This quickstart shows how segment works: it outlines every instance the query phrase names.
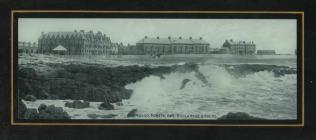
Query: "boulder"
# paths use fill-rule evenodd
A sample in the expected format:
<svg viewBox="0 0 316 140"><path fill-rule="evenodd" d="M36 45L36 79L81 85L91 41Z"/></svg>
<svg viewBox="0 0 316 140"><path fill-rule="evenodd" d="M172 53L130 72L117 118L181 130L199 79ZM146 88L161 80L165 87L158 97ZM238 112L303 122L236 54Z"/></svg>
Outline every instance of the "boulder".
<svg viewBox="0 0 316 140"><path fill-rule="evenodd" d="M127 117L135 117L136 113L137 113L137 109L132 109L127 115Z"/></svg>
<svg viewBox="0 0 316 140"><path fill-rule="evenodd" d="M65 103L65 107L72 108L80 109L89 107L90 105L90 103L86 101L82 101L84 102L77 100L76 100L72 102L67 102Z"/></svg>
<svg viewBox="0 0 316 140"><path fill-rule="evenodd" d="M66 112L61 108L63 107L56 107L53 105L47 106L42 104L38 109L39 111L39 119L70 119L70 117L67 112Z"/></svg>
<svg viewBox="0 0 316 140"><path fill-rule="evenodd" d="M98 109L103 110L113 110L114 108L114 106L108 102L106 101L102 103L101 103L98 108Z"/></svg>
<svg viewBox="0 0 316 140"><path fill-rule="evenodd" d="M34 95L26 95L24 98L24 100L29 101L35 102L37 99Z"/></svg>
<svg viewBox="0 0 316 140"><path fill-rule="evenodd" d="M27 109L24 115L24 119L32 120L37 119L39 118L38 114L37 109Z"/></svg>

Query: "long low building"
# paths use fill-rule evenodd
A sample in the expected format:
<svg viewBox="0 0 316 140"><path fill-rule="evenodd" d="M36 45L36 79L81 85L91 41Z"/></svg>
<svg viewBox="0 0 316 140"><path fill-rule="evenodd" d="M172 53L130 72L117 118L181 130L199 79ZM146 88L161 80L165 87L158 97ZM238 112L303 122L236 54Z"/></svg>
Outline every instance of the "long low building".
<svg viewBox="0 0 316 140"><path fill-rule="evenodd" d="M136 45L137 54L154 54L152 55L159 54L199 54L208 53L209 48L210 44L202 39L202 36L198 39L193 39L192 37L185 39L181 37L177 38L170 38L172 37L165 38L155 37L157 38L152 38L145 36L145 37L137 42Z"/></svg>
<svg viewBox="0 0 316 140"><path fill-rule="evenodd" d="M54 49L58 46L63 46L66 50L65 54L72 55L99 55L111 53L112 47L111 39L101 32L93 33L93 31L85 32L84 30L76 31L76 30L72 32L54 32L42 33L38 40L38 48L39 46L38 52L41 53L45 54L54 53Z"/></svg>
<svg viewBox="0 0 316 140"><path fill-rule="evenodd" d="M257 50L257 55L275 55L276 54L275 50Z"/></svg>

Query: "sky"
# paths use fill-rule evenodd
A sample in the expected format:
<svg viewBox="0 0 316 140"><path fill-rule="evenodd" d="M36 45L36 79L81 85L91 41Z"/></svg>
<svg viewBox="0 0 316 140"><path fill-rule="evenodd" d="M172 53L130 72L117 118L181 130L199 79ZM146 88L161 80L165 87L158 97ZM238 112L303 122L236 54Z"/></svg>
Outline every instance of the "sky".
<svg viewBox="0 0 316 140"><path fill-rule="evenodd" d="M284 54L284 53L293 54L296 47L296 19L148 19L126 18L46 18L18 18L18 40L36 42L41 33L64 31L69 32L76 30L85 30L86 32L91 30L95 33L100 31L110 37L112 42L121 42L126 45L129 44L133 45L145 36L154 37L166 38L169 36L177 38L180 36L183 38L197 38L202 37L205 41L209 42L211 48L220 48L226 39L231 39L239 41L252 41L256 44L257 50L262 49L274 49L277 53Z"/></svg>

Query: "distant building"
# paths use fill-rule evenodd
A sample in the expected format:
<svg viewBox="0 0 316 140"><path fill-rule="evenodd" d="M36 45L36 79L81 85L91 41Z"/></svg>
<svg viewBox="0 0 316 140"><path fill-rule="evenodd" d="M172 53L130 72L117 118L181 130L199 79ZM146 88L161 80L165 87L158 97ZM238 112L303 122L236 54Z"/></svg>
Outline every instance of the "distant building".
<svg viewBox="0 0 316 140"><path fill-rule="evenodd" d="M30 43L32 42L27 42L19 41L18 44L18 52L21 53L37 53L38 47L37 43L36 42Z"/></svg>
<svg viewBox="0 0 316 140"><path fill-rule="evenodd" d="M67 50L66 54L71 55L97 55L108 54L108 52L112 50L111 46L112 44L110 38L101 32L93 33L93 31L86 32L83 30L78 31L76 30L72 32L54 32L42 33L38 40L38 44L39 48L38 52L41 53L46 54L53 53L53 49L60 45L67 49Z"/></svg>
<svg viewBox="0 0 316 140"><path fill-rule="evenodd" d="M150 38L146 36L145 37L136 43L136 48L134 48L134 52L136 52L136 54L199 54L208 53L209 48L210 44L202 39L202 36L198 39L194 39L191 37L187 39L181 38L183 37L175 38L170 38L172 37L164 38L157 37L155 38Z"/></svg>
<svg viewBox="0 0 316 140"><path fill-rule="evenodd" d="M255 54L256 50L256 46L253 42L237 41L233 41L232 39L230 40L225 40L224 44L222 45L222 49L225 49L226 53L232 54L235 55L251 55Z"/></svg>
<svg viewBox="0 0 316 140"><path fill-rule="evenodd" d="M275 55L276 54L275 50L257 50L257 55Z"/></svg>

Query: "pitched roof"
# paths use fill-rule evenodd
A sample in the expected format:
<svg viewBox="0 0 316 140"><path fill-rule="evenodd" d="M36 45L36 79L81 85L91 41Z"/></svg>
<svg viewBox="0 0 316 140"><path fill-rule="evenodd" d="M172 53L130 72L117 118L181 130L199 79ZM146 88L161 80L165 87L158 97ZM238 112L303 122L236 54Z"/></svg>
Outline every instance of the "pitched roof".
<svg viewBox="0 0 316 140"><path fill-rule="evenodd" d="M159 44L209 44L209 43L201 39L185 39L169 38L171 39L167 38L151 38L147 37L146 39L146 37L137 42L138 43L142 43Z"/></svg>
<svg viewBox="0 0 316 140"><path fill-rule="evenodd" d="M55 51L66 51L68 50L61 45L58 45L57 47L52 50Z"/></svg>

